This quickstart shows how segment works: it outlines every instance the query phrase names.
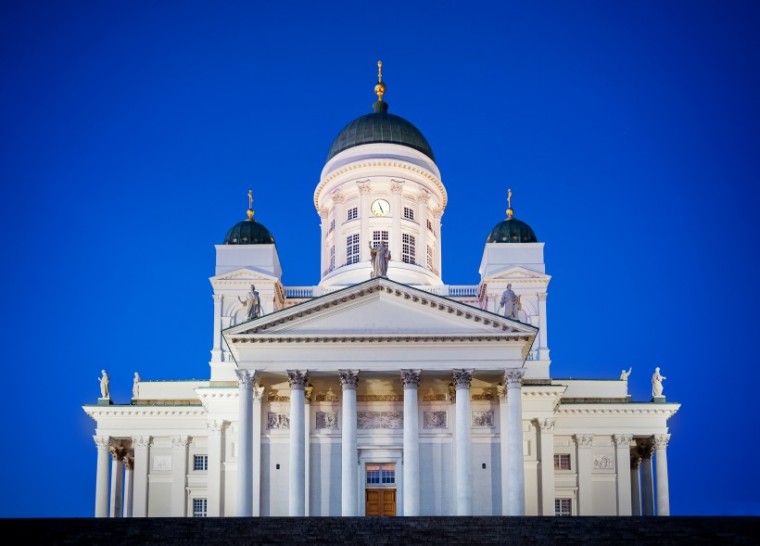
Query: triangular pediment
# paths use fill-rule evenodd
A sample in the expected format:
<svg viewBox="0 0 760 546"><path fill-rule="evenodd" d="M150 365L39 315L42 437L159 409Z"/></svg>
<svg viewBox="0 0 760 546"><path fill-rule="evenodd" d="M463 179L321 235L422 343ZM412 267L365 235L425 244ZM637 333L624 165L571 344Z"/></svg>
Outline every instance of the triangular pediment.
<svg viewBox="0 0 760 546"><path fill-rule="evenodd" d="M209 279L214 286L228 282L242 282L246 283L260 281L277 282L278 278L274 276L257 270L252 268L241 268L214 276Z"/></svg>
<svg viewBox="0 0 760 546"><path fill-rule="evenodd" d="M485 280L486 282L499 281L544 281L548 282L550 280L551 276L541 273L519 266L513 266L489 275Z"/></svg>
<svg viewBox="0 0 760 546"><path fill-rule="evenodd" d="M239 339L249 337L281 337L289 339L335 337L349 338L388 337L410 338L471 337L495 336L502 338L532 340L538 331L535 327L502 317L481 309L383 278L376 278L227 329L223 332L226 339Z"/></svg>

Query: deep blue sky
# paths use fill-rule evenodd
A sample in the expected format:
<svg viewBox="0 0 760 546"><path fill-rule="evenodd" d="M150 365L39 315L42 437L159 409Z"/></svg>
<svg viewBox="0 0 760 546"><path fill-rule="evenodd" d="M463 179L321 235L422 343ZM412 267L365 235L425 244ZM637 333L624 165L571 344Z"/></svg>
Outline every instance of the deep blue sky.
<svg viewBox="0 0 760 546"><path fill-rule="evenodd" d="M550 281L549 332L554 377L611 378L632 365L630 387L635 400L648 400L653 367L661 366L667 399L684 405L671 423L669 455L672 514L760 514L757 417L759 290L755 273L760 256L760 104L758 100L760 4L750 1L400 2L141 2L4 2L0 10L0 239L2 246L2 411L6 418L5 445L0 451L0 517L93 515L95 471L94 425L80 407L97 399L100 368L110 371L114 401L128 403L133 372L147 379L207 378L211 343L214 249L231 225L245 217L247 189L253 188L255 216L275 234L286 285L315 285L319 279L319 221L311 198L332 139L347 122L370 111L377 59L383 60L389 110L412 121L431 142L450 197L442 228L444 282L474 285L486 235L504 216L506 188L513 187L516 216L532 225L544 247Z"/></svg>

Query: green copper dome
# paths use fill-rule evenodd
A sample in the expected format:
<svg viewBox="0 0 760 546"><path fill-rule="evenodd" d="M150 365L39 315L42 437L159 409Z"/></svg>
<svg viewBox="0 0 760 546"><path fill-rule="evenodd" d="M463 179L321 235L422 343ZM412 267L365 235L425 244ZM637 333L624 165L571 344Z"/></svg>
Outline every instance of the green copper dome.
<svg viewBox="0 0 760 546"><path fill-rule="evenodd" d="M228 231L224 239L224 244L241 244L245 245L260 244L275 244L274 238L267 228L260 223L251 218L237 223Z"/></svg>
<svg viewBox="0 0 760 546"><path fill-rule="evenodd" d="M486 243L533 243L537 242L537 238L532 228L527 224L513 217L501 221L495 226L490 233L487 239Z"/></svg>
<svg viewBox="0 0 760 546"><path fill-rule="evenodd" d="M433 151L425 137L413 124L401 117L387 112L388 104L382 101L376 101L373 105L373 113L359 117L344 127L334 140L328 154L328 161L340 152L355 146L373 143L389 143L403 145L414 149L428 156L431 160L435 161Z"/></svg>

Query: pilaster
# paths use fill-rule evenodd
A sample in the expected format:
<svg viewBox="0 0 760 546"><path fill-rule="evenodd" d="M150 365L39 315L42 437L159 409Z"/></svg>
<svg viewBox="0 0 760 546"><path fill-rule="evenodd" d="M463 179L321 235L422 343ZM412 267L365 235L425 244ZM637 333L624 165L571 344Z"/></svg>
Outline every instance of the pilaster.
<svg viewBox="0 0 760 546"><path fill-rule="evenodd" d="M588 516L593 515L593 491L592 474L593 466L592 457L593 435L587 434L580 434L574 436L577 448L577 457L578 491L578 516Z"/></svg>
<svg viewBox="0 0 760 546"><path fill-rule="evenodd" d="M187 495L186 491L187 481L187 471L188 449L190 442L190 437L182 435L172 437L172 479L171 512L173 517L183 517L187 516Z"/></svg>
<svg viewBox="0 0 760 546"><path fill-rule="evenodd" d="M132 513L133 517L148 517L148 480L150 457L149 451L151 440L150 436L139 436L132 438L132 443L134 454L134 489Z"/></svg>
<svg viewBox="0 0 760 546"><path fill-rule="evenodd" d="M632 439L632 435L628 434L613 435L613 439L616 447L616 477L617 499L617 516L627 516L632 515L631 496L630 446Z"/></svg>
<svg viewBox="0 0 760 546"><path fill-rule="evenodd" d="M555 419L551 418L537 419L536 422L540 431L540 465L541 487L541 514L544 516L555 516L555 485L554 462L554 439Z"/></svg>

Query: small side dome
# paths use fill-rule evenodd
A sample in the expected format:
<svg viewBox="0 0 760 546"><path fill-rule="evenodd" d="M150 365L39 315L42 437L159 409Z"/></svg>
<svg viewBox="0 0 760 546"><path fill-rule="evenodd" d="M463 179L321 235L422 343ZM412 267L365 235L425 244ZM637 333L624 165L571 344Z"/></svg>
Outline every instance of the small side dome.
<svg viewBox="0 0 760 546"><path fill-rule="evenodd" d="M253 219L254 213L252 207L253 199L251 190L248 191L249 206L247 213L247 219L237 223L226 234L223 244L247 245L262 244L275 244L274 238L268 229L262 224Z"/></svg>
<svg viewBox="0 0 760 546"><path fill-rule="evenodd" d="M497 224L491 231L487 239L486 243L534 243L538 241L532 228L527 224L515 218L509 218Z"/></svg>
<svg viewBox="0 0 760 546"><path fill-rule="evenodd" d="M491 231L487 239L486 243L533 243L538 242L537 238L532 228L524 222L514 218L514 211L511 206L512 190L508 189L508 199L507 218L496 225Z"/></svg>
<svg viewBox="0 0 760 546"><path fill-rule="evenodd" d="M274 238L267 228L260 223L251 219L239 222L232 227L227 233L224 239L224 244L275 244Z"/></svg>

